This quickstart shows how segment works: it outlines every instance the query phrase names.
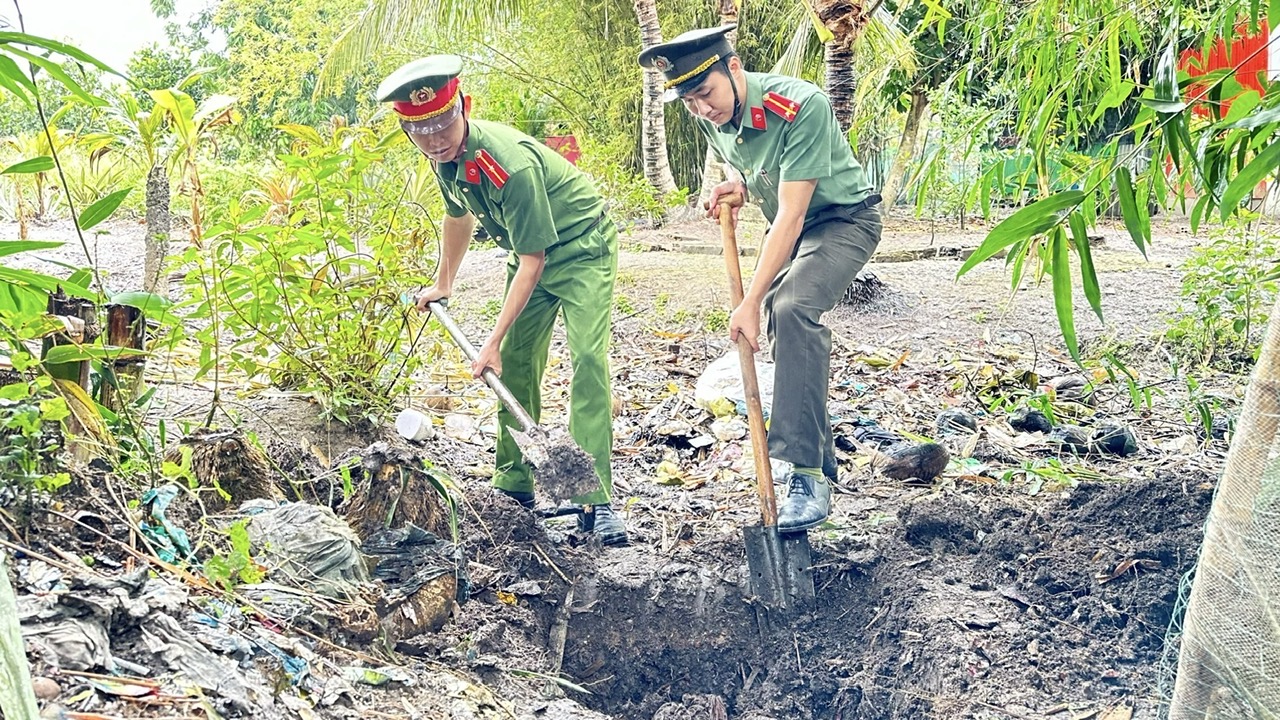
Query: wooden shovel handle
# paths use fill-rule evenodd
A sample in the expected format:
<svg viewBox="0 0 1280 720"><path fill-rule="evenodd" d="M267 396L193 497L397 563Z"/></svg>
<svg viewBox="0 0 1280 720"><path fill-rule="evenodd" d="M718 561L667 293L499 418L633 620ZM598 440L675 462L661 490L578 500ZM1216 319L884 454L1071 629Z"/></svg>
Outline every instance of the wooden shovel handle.
<svg viewBox="0 0 1280 720"><path fill-rule="evenodd" d="M752 448L757 478L757 485L762 517L762 526L767 527L777 526L777 507L767 443L767 437L753 351L748 338L740 334L737 340ZM743 198L739 192L719 197L720 211L719 219L721 230L724 256L729 280L730 294L734 309L743 302L744 291L733 217L731 209L742 204Z"/></svg>

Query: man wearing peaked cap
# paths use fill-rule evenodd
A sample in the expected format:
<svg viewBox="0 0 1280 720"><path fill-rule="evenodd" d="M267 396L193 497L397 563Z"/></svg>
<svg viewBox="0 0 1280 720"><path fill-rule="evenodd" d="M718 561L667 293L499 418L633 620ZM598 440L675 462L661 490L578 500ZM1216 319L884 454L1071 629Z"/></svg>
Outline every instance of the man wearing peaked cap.
<svg viewBox="0 0 1280 720"><path fill-rule="evenodd" d="M536 421L541 413L540 387L556 315L562 313L573 368L569 429L576 442L593 457L602 488L573 502L593 508L594 523L587 523L605 544L626 544L628 535L620 518L611 510L612 407L608 359L613 288L617 269L617 230L589 179L554 150L509 126L470 118L470 99L460 90L461 57L438 54L406 64L380 83L377 100L390 103L409 139L432 161L444 200L443 250L435 285L418 295L416 307L425 312L429 302L450 297L456 275L478 221L499 246L509 251L506 295L494 329L471 367L475 377L491 366ZM493 483L497 489L531 508L535 480L509 432L516 420L502 407Z"/></svg>
<svg viewBox="0 0 1280 720"><path fill-rule="evenodd" d="M746 72L726 35L735 25L691 31L642 52L638 60L643 67L660 70L666 78L666 101L681 99L732 178L712 190L708 208L710 216L719 218L721 196L737 192L759 206L770 224L751 283L728 323L732 339L743 333L757 350L763 303L771 351L777 366L768 440L770 455L793 464L786 499L779 505L778 526L781 532L803 531L824 522L830 511L830 480L838 471L828 409L831 331L820 323L822 314L831 310L873 253L882 232L878 201L836 118L826 95L814 84L782 75ZM736 223L739 208L731 210Z"/></svg>

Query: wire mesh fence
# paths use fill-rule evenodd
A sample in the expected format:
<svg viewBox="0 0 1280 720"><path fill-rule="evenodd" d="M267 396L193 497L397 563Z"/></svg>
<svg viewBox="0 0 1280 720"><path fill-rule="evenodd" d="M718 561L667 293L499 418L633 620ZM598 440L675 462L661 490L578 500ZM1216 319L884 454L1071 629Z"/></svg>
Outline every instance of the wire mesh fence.
<svg viewBox="0 0 1280 720"><path fill-rule="evenodd" d="M1280 433L1280 306L1274 309L1232 441L1225 469L1217 488L1193 582L1189 585L1182 621L1171 630L1169 648L1177 646L1177 663L1168 712L1169 720L1267 720L1280 717Z"/></svg>

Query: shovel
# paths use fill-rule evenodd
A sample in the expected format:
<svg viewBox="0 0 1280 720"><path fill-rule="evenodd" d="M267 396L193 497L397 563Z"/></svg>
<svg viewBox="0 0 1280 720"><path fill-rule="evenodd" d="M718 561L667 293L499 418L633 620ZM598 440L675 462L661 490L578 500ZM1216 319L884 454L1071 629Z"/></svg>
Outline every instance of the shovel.
<svg viewBox="0 0 1280 720"><path fill-rule="evenodd" d="M753 352L748 338L740 334L737 340L761 513L761 525L743 527L749 574L749 590L757 604L757 620L762 630L769 630L774 619L781 619L811 605L815 598L810 547L807 532L780 534L777 527L777 506L767 442L767 438ZM731 299L735 308L743 301L744 294L739 257L731 208L742 204L743 198L737 193L720 197L720 223Z"/></svg>
<svg viewBox="0 0 1280 720"><path fill-rule="evenodd" d="M520 428L510 428L511 434L526 460L533 468L540 488L555 501L566 500L599 490L601 486L592 458L563 430L548 430L536 424L510 391L491 368L486 368L481 376L515 418ZM441 302L428 302L428 308L470 360L474 362L478 356L477 350L450 316Z"/></svg>

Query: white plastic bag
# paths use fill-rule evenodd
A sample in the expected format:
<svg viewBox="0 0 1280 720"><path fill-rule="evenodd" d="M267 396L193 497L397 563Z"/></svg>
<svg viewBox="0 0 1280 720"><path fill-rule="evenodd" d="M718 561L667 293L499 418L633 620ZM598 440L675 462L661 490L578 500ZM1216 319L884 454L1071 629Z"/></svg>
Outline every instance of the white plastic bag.
<svg viewBox="0 0 1280 720"><path fill-rule="evenodd" d="M729 414L728 408L732 407L740 415L745 415L745 399L738 353L736 348L710 364L698 378L695 388L695 400L700 406L719 417ZM764 414L767 419L770 415L774 381L774 363L757 359L756 371Z"/></svg>

